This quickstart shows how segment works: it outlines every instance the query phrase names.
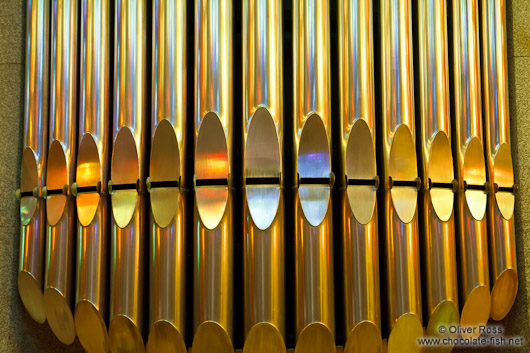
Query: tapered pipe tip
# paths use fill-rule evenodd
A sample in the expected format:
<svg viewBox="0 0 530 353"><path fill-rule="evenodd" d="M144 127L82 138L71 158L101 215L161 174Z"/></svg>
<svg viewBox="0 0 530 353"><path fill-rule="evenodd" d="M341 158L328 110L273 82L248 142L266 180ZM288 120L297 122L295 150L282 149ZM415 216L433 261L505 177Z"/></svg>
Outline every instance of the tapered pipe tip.
<svg viewBox="0 0 530 353"><path fill-rule="evenodd" d="M118 315L112 319L109 325L109 344L111 352L116 353L145 353L145 348L141 332L131 319L123 315Z"/></svg>
<svg viewBox="0 0 530 353"><path fill-rule="evenodd" d="M423 327L420 319L416 314L408 313L399 317L390 333L388 341L388 353L401 352L413 353L414 352L421 352L422 349L418 341L423 335Z"/></svg>
<svg viewBox="0 0 530 353"><path fill-rule="evenodd" d="M517 272L513 269L507 269L498 277L493 286L491 294L491 317L495 320L502 320L509 312L515 300L518 289L518 279Z"/></svg>
<svg viewBox="0 0 530 353"><path fill-rule="evenodd" d="M457 327L459 323L459 310L457 305L454 301L446 300L437 305L430 317L427 327L426 336L430 338L443 338L448 337L456 339L458 335L457 333L451 333L451 328ZM426 352L449 352L453 349L453 345L444 345L442 346L430 346L426 347Z"/></svg>
<svg viewBox="0 0 530 353"><path fill-rule="evenodd" d="M321 323L317 322L310 324L303 329L298 338L295 348L295 353L311 353L315 352L324 353L336 353L336 349L334 337L328 327Z"/></svg>
<svg viewBox="0 0 530 353"><path fill-rule="evenodd" d="M225 329L216 322L212 321L208 321L201 324L195 333L192 345L192 353L233 353L234 351L231 340Z"/></svg>
<svg viewBox="0 0 530 353"><path fill-rule="evenodd" d="M382 340L381 333L377 325L369 321L364 321L357 324L348 335L344 351L344 353L369 353L371 352L378 353L382 352Z"/></svg>
<svg viewBox="0 0 530 353"><path fill-rule="evenodd" d="M281 334L275 326L269 323L263 322L253 326L247 335L243 349L243 353L286 353L286 348L284 340Z"/></svg>
<svg viewBox="0 0 530 353"><path fill-rule="evenodd" d="M55 288L46 288L44 292L44 308L46 313L46 317L50 327L57 338L63 343L68 345L74 342L76 335L75 325L72 311L68 302L60 291Z"/></svg>
<svg viewBox="0 0 530 353"><path fill-rule="evenodd" d="M462 331L461 334L462 338L476 338L480 336L479 327L486 325L490 316L491 302L491 298L489 288L482 286L478 286L472 290L465 303L461 313L460 326Z"/></svg>
<svg viewBox="0 0 530 353"><path fill-rule="evenodd" d="M77 335L82 346L87 353L104 353L109 351L109 343L107 331L107 328L99 310L89 301L85 300L81 300L77 305L75 311L74 318Z"/></svg>
<svg viewBox="0 0 530 353"><path fill-rule="evenodd" d="M21 299L27 311L32 318L32 319L41 324L46 321L46 314L44 308L43 294L40 286L35 279L31 274L25 271L20 271L18 275L18 288Z"/></svg>
<svg viewBox="0 0 530 353"><path fill-rule="evenodd" d="M174 325L167 321L160 320L154 323L150 330L146 347L146 352L149 353L165 352L172 353L186 353L187 349L185 343L181 334Z"/></svg>

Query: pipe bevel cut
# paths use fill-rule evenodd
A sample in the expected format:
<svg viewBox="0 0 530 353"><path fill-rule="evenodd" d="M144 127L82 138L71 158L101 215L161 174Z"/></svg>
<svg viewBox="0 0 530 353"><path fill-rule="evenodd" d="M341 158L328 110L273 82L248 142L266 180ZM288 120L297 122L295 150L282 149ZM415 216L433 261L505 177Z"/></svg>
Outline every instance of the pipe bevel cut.
<svg viewBox="0 0 530 353"><path fill-rule="evenodd" d="M486 177L485 162L482 145L478 138L474 137L469 140L469 141L465 150L463 172L463 181L469 185L484 185L486 182ZM487 195L484 191L467 189L465 193L466 202L472 216L477 220L482 220L485 215L487 203Z"/></svg>
<svg viewBox="0 0 530 353"><path fill-rule="evenodd" d="M47 169L46 186L47 190L62 190L64 186L68 184L68 172L65 152L60 142L56 140L51 143L48 155L47 164ZM50 226L55 226L60 220L66 205L66 196L62 194L55 194L49 196L46 201L47 219Z"/></svg>
<svg viewBox="0 0 530 353"><path fill-rule="evenodd" d="M494 181L499 187L511 188L514 184L513 167L510 148L508 144L505 143L500 145L495 154L493 167ZM509 220L513 218L515 203L515 195L511 192L500 191L495 193L496 202L501 214L504 219Z"/></svg>
<svg viewBox="0 0 530 353"><path fill-rule="evenodd" d="M454 179L453 164L451 148L449 140L445 132L439 131L435 136L431 144L428 168L428 180L435 184L451 184ZM443 222L448 221L453 213L454 199L453 189L433 187L430 191L432 206L438 218Z"/></svg>
<svg viewBox="0 0 530 353"><path fill-rule="evenodd" d="M25 196L27 197L22 197L20 200L20 218L21 224L22 226L26 226L30 223L33 218L34 217L37 206L38 199L36 197L30 196Z"/></svg>
<svg viewBox="0 0 530 353"><path fill-rule="evenodd" d="M257 228L261 230L265 230L270 227L276 217L278 210L280 198L280 186L247 186L245 190L246 194L248 208L253 221Z"/></svg>
<svg viewBox="0 0 530 353"><path fill-rule="evenodd" d="M491 318L497 321L502 320L509 312L515 300L518 290L518 276L515 269L509 268L502 272L500 276L495 281L491 293Z"/></svg>
<svg viewBox="0 0 530 353"><path fill-rule="evenodd" d="M38 187L38 170L36 157L34 151L30 147L26 147L23 152L21 173L20 188L21 193L29 192L33 192L34 189ZM21 214L21 221L22 225L27 225L30 221L34 214L36 209L36 200L32 200L28 197L22 197L20 206Z"/></svg>
<svg viewBox="0 0 530 353"><path fill-rule="evenodd" d="M252 327L245 340L243 349L243 353L286 353L286 348L284 340L280 332L273 324L266 322L260 322Z"/></svg>
<svg viewBox="0 0 530 353"><path fill-rule="evenodd" d="M44 301L42 289L32 274L26 271L19 271L17 278L18 291L25 308L34 321L43 324L46 320L46 313L44 309Z"/></svg>
<svg viewBox="0 0 530 353"><path fill-rule="evenodd" d="M76 306L74 317L76 332L83 349L88 353L104 353L109 351L109 345L107 328L105 322L101 316L100 312L89 300L80 300Z"/></svg>
<svg viewBox="0 0 530 353"><path fill-rule="evenodd" d="M75 323L70 305L61 292L55 288L51 287L45 289L43 297L44 299L44 308L46 313L46 317L50 327L57 338L63 343L69 345L73 343L76 336Z"/></svg>
<svg viewBox="0 0 530 353"><path fill-rule="evenodd" d="M167 352L182 353L187 353L187 349L183 337L176 327L168 321L164 320L159 320L153 324L150 330L146 347L146 352L149 353Z"/></svg>
<svg viewBox="0 0 530 353"><path fill-rule="evenodd" d="M426 330L426 336L430 338L438 338L442 339L448 337L455 339L458 337L458 333L450 333L450 327L456 327L459 323L460 320L458 304L451 300L444 300L436 306L429 319ZM427 352L433 351L434 352L445 352L449 353L453 348L453 345L443 345L441 346L426 347ZM440 327L443 327L447 330L443 333L441 333Z"/></svg>
<svg viewBox="0 0 530 353"><path fill-rule="evenodd" d="M192 348L192 353L233 353L234 351L230 337L224 328L215 321L205 321L198 327L193 339Z"/></svg>
<svg viewBox="0 0 530 353"><path fill-rule="evenodd" d="M368 353L375 352L379 353L382 352L382 340L381 333L376 324L370 321L362 321L355 326L348 335L344 350L344 353Z"/></svg>
<svg viewBox="0 0 530 353"><path fill-rule="evenodd" d="M491 297L489 288L485 286L476 286L468 296L466 301L462 309L460 319L460 326L465 332L461 333L462 338L476 338L480 336L479 328L477 327L486 325L490 316L491 304Z"/></svg>
<svg viewBox="0 0 530 353"><path fill-rule="evenodd" d="M299 335L297 341L294 352L297 353L312 353L316 352L323 353L336 353L335 339L332 333L328 327L322 323L318 322L313 322L305 327Z"/></svg>
<svg viewBox="0 0 530 353"><path fill-rule="evenodd" d="M145 353L145 348L142 336L138 328L129 317L122 315L116 315L111 321L109 325L109 341L110 351L113 353Z"/></svg>
<svg viewBox="0 0 530 353"><path fill-rule="evenodd" d="M96 186L101 184L101 169L99 155L96 143L93 136L87 132L83 137L79 146L76 173L76 182L71 187L73 195L75 189L82 187L87 187ZM88 226L92 221L96 213L99 203L99 195L96 191L89 193L81 193L73 196L77 196L76 200L79 220L82 226Z"/></svg>
<svg viewBox="0 0 530 353"><path fill-rule="evenodd" d="M406 313L399 317L391 331L388 340L388 353L401 352L413 353L414 352L421 352L422 348L419 344L418 339L423 337L423 327L420 319L416 314L410 313Z"/></svg>

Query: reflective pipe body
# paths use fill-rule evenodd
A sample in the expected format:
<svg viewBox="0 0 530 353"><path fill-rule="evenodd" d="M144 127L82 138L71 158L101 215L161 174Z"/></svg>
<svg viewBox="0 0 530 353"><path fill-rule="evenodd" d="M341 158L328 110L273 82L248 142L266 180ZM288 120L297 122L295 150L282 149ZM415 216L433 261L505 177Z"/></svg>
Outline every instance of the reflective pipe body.
<svg viewBox="0 0 530 353"><path fill-rule="evenodd" d="M24 137L24 149L23 154L19 195L20 199L20 213L21 221L19 271L17 281L18 288L21 299L27 311L34 320L40 323L44 323L46 319L43 300L44 260L45 218L45 201L39 198L42 194L41 190L45 184L46 172L46 159L48 144L48 99L49 77L49 43L50 9L49 2L44 0L27 2L26 13L27 22L26 29L26 53Z"/></svg>
<svg viewBox="0 0 530 353"><path fill-rule="evenodd" d="M110 3L103 1L84 0L81 6L81 34L79 108L79 139L76 175L76 181L71 190L76 197L78 225L77 234L76 304L74 317L77 334L82 345L87 352L104 352L109 350L107 333L108 313L108 290L107 281L110 232L110 200L106 192L110 169L111 118L110 55Z"/></svg>
<svg viewBox="0 0 530 353"><path fill-rule="evenodd" d="M389 329L388 352L405 350L416 351L420 349L416 340L423 335L418 236L418 175L415 143L416 135L415 131L411 17L411 1L384 0L381 4L380 22L381 44L381 58L382 124L383 170L384 204L386 232L385 251L389 314Z"/></svg>
<svg viewBox="0 0 530 353"><path fill-rule="evenodd" d="M42 193L47 195L46 206L48 226L44 294L44 303L47 320L53 332L62 343L71 344L76 337L73 317L74 301L74 271L75 238L77 219L75 211L75 200L69 193L69 189L75 179L77 151L77 101L78 3L69 1L57 0L52 2L52 15L51 36L52 40L51 65L50 120L49 139L50 143L47 160L46 190Z"/></svg>
<svg viewBox="0 0 530 353"><path fill-rule="evenodd" d="M304 0L293 3L293 100L295 168L298 174L299 185L295 198L295 265L296 327L297 341L294 352L335 352L335 323L334 300L331 190L333 179L331 171L330 143L331 129L329 47L329 5L327 1Z"/></svg>
<svg viewBox="0 0 530 353"><path fill-rule="evenodd" d="M482 135L482 120L479 39L478 24L478 1L474 0L453 1L452 8L453 34L453 49L454 115L455 134L453 140L456 177L459 187L456 212L457 246L459 252L460 276L460 303L461 307L460 324L466 327L476 327L486 324L490 314L490 296L486 220L487 187ZM469 188L470 184L476 188ZM478 331L474 336L478 336Z"/></svg>
<svg viewBox="0 0 530 353"><path fill-rule="evenodd" d="M232 196L229 189L232 169L233 149L232 139L233 131L232 84L232 2L227 0L197 0L195 4L195 101L194 121L195 159L194 165L195 185L194 227L193 233L194 245L194 337L192 347L193 353L212 352L232 352L233 314L233 269Z"/></svg>
<svg viewBox="0 0 530 353"><path fill-rule="evenodd" d="M186 352L186 346L184 341L186 312L185 289L186 285L185 206L182 187L185 165L184 141L185 137L186 105L186 1L163 0L153 2L152 112L151 130L152 134L152 142L148 188L151 204L150 232L149 291L149 334L146 348L148 352L170 351L175 352ZM157 182L171 182L161 188Z"/></svg>
<svg viewBox="0 0 530 353"><path fill-rule="evenodd" d="M282 150L283 142L283 90L282 79L283 75L282 54L282 1L246 0L243 4L243 169L244 201L244 280L245 352L285 352L285 262L284 209L281 185L281 178L283 170ZM259 178L273 178L268 180Z"/></svg>
<svg viewBox="0 0 530 353"><path fill-rule="evenodd" d="M424 274L425 299L428 314L427 337L443 336L439 331L440 326L449 327L457 325L459 320L454 214L453 215L454 197L453 184L454 176L451 143L450 109L446 1L418 0L419 75L420 113L421 153L422 161L421 165L423 209L423 252L425 261ZM453 345L443 347L451 351Z"/></svg>
<svg viewBox="0 0 530 353"><path fill-rule="evenodd" d="M511 154L509 111L507 47L506 34L506 1L498 1L482 0L483 75L485 138L486 158L489 182L493 187L488 198L488 209L490 256L490 267L492 283L491 297L491 315L494 320L501 320L508 314L515 300L518 286L514 232L514 213L515 197L513 188L514 182L513 164Z"/></svg>
<svg viewBox="0 0 530 353"><path fill-rule="evenodd" d="M114 82L113 119L112 135L114 143L112 151L111 170L109 189L111 195L112 223L111 257L110 266L110 308L109 343L111 351L130 351L141 352L145 350L143 338L145 324L144 309L145 273L147 244L148 220L147 198L144 193L147 170L147 150L149 143L148 111L146 105L146 95L148 82L146 82L146 33L147 8L145 0L130 1L120 0L115 2Z"/></svg>
<svg viewBox="0 0 530 353"><path fill-rule="evenodd" d="M375 152L373 45L373 37L372 2L365 0L339 2L339 78L341 102L341 170L343 174L337 177L337 181L344 189L342 193L342 223L344 300L346 335L345 352L355 352L367 350L380 352L382 348L381 331L379 273L379 249L377 228L376 184L377 176ZM372 185L361 185L355 181L372 182Z"/></svg>

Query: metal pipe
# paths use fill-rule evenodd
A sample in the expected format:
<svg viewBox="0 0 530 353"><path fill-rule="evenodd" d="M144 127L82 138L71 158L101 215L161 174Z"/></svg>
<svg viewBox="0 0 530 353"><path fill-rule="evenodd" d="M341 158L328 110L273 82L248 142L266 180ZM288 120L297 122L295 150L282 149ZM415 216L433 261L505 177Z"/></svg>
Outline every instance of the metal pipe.
<svg viewBox="0 0 530 353"><path fill-rule="evenodd" d="M193 353L212 352L233 352L232 338L233 326L233 273L232 196L229 190L233 159L232 61L232 2L227 0L196 0L195 5L195 108L194 116L195 126L195 163L194 252L194 335L192 346Z"/></svg>
<svg viewBox="0 0 530 353"><path fill-rule="evenodd" d="M20 212L21 222L19 268L17 282L20 297L27 311L34 320L43 324L46 320L43 299L43 285L45 222L45 204L41 197L46 178L46 161L48 142L48 95L49 73L49 23L50 11L49 2L44 0L37 0L27 3L26 14L27 21L26 30L26 54L24 140L20 185L17 196L20 200Z"/></svg>
<svg viewBox="0 0 530 353"><path fill-rule="evenodd" d="M340 150L342 175L337 179L341 182L342 192L342 223L344 302L346 336L345 353L366 351L381 352L382 348L380 309L379 264L379 246L378 242L376 192L378 181L375 151L374 86L373 57L373 37L372 2L367 0L357 1L340 1L338 6L339 24L339 78L341 102L341 113L340 126L341 146Z"/></svg>
<svg viewBox="0 0 530 353"><path fill-rule="evenodd" d="M424 279L425 297L428 319L426 334L429 337L446 337L450 332L440 333L440 327L453 327L459 323L459 317L454 214L454 177L452 153L450 140L451 136L449 89L448 52L446 9L446 1L418 0L417 6L418 10L419 76L421 152L422 161L421 165L423 208L423 229ZM450 351L454 345L445 345L442 350ZM458 337L456 333L451 335L454 338Z"/></svg>
<svg viewBox="0 0 530 353"><path fill-rule="evenodd" d="M84 0L81 6L81 32L79 134L79 142L76 175L76 181L72 186L72 193L76 198L78 225L77 240L76 304L74 318L77 335L83 348L88 352L105 352L109 350L107 325L108 315L108 290L107 281L110 232L110 211L109 198L106 193L109 176L111 132L109 71L110 61L110 3L100 0Z"/></svg>
<svg viewBox="0 0 530 353"><path fill-rule="evenodd" d="M145 234L148 230L148 216L147 199L144 193L147 169L149 138L148 113L146 103L147 86L146 77L146 29L147 13L146 0L118 0L115 4L114 83L113 136L114 144L112 154L110 179L108 189L111 196L112 215L113 213L110 272L110 309L109 342L111 351L144 351L144 316L145 264L147 247Z"/></svg>
<svg viewBox="0 0 530 353"><path fill-rule="evenodd" d="M331 147L330 77L329 58L330 53L329 26L329 5L327 1L315 0L296 1L293 5L293 66L294 148L295 162L299 186L296 194L295 215L295 277L296 299L296 328L297 340L294 352L335 352L335 323L334 300L331 191L334 179L331 169Z"/></svg>
<svg viewBox="0 0 530 353"><path fill-rule="evenodd" d="M501 320L508 314L515 300L518 284L517 266L514 233L514 210L515 202L513 166L511 152L509 113L508 74L506 32L506 2L483 0L482 5L483 68L484 98L485 145L487 150L486 156L488 182L492 186L488 201L489 239L490 253L490 268L493 285L491 291L491 315L494 320Z"/></svg>
<svg viewBox="0 0 530 353"><path fill-rule="evenodd" d="M455 162L458 185L458 192L456 205L457 245L459 251L460 279L460 303L462 307L460 318L460 325L467 328L485 325L490 315L491 300L490 296L486 223L487 184L482 139L482 122L480 80L480 63L478 21L478 0L464 0L462 1L453 1L452 9L453 31L453 45L454 117L455 133L453 140ZM463 332L462 337L478 337L479 333L476 328L473 333Z"/></svg>
<svg viewBox="0 0 530 353"><path fill-rule="evenodd" d="M184 207L184 193L181 189L185 175L185 163L186 154L184 150L186 111L186 1L162 0L153 2L153 44L152 89L152 115L151 128L153 132L148 189L150 193L151 208L150 235L149 320L150 330L146 347L148 352L187 352L184 340L185 335L186 303L185 299L186 275L186 235L185 220L187 213Z"/></svg>
<svg viewBox="0 0 530 353"><path fill-rule="evenodd" d="M389 333L388 352L403 351L420 351L417 339L423 335L419 255L418 208L417 201L420 184L418 176L415 142L415 135L411 16L411 1L385 0L381 4L380 22L381 44L382 113L383 181L385 205L384 212L386 231L385 251L386 263L386 279L388 294Z"/></svg>
<svg viewBox="0 0 530 353"><path fill-rule="evenodd" d="M44 306L48 322L56 337L65 344L73 344L76 334L72 311L74 307L74 274L75 238L77 221L74 198L70 194L70 187L75 180L77 143L77 76L78 6L77 2L54 0L52 5L51 39L52 37L51 72L49 148L47 162L46 188L42 191L46 199L47 222L48 226L44 294Z"/></svg>

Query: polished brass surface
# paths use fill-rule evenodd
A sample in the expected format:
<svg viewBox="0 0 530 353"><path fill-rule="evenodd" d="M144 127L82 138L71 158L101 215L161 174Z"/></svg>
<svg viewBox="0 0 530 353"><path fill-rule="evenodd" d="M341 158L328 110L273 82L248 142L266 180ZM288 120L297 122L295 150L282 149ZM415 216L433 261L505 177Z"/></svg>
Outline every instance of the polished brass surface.
<svg viewBox="0 0 530 353"><path fill-rule="evenodd" d="M482 116L480 62L478 22L478 1L474 0L453 1L452 8L453 32L453 54L454 100L455 114L454 118L455 132L453 139L456 178L459 186L456 211L457 244L460 248L458 261L460 268L460 304L462 308L460 322L462 326L478 326L486 324L489 317L490 305L486 303L490 296L486 224L487 220L485 216L487 200L486 190L478 190L466 187L472 185L486 188L486 174L482 138Z"/></svg>
<svg viewBox="0 0 530 353"><path fill-rule="evenodd" d="M506 4L504 0L495 1L483 0L482 5L483 72L485 139L488 180L495 187L488 200L489 240L490 248L490 268L493 285L491 292L492 300L491 313L493 320L501 320L508 314L515 300L518 286L518 280L516 263L513 215L515 204L515 196L513 191L514 177L510 146L510 135L508 81L508 74L506 26Z"/></svg>

